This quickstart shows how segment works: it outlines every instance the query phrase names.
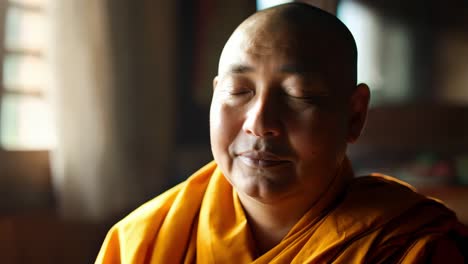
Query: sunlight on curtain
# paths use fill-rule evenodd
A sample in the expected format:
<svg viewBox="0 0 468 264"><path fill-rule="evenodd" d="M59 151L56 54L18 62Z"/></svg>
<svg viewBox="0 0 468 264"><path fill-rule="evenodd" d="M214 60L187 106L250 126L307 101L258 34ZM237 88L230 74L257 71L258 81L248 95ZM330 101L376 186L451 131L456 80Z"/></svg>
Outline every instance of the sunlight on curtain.
<svg viewBox="0 0 468 264"><path fill-rule="evenodd" d="M114 119L111 102L113 89L109 31L107 20L107 1L101 0L62 0L51 3L51 15L52 25L51 32L52 44L49 48L53 73L55 77L52 83L52 103L57 132L57 145L51 153L52 181L56 194L58 210L63 217L78 219L97 219L108 214L114 208L104 199L111 184L120 185L121 174L125 173L125 162L119 159L118 142L115 142L112 131Z"/></svg>

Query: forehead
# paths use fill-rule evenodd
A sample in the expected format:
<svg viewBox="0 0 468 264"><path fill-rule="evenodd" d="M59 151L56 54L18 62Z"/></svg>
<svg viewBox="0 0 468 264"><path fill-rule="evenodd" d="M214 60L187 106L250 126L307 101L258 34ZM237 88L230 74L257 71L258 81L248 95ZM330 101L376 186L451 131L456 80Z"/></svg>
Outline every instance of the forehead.
<svg viewBox="0 0 468 264"><path fill-rule="evenodd" d="M320 19L304 20L297 21L291 17L260 15L249 18L240 25L231 36L227 42L220 57L218 72L218 76L222 77L226 73L232 72L233 65L252 66L255 71L257 67L275 67L275 70L285 67L292 69L294 73L304 73L300 76L309 79L321 79L327 89L334 93L346 96L354 89L356 81L355 55L350 45L352 40L343 35L343 29L338 26L331 26L328 22Z"/></svg>
<svg viewBox="0 0 468 264"><path fill-rule="evenodd" d="M326 33L320 33L320 29L305 29L291 26L286 23L273 23L269 21L255 21L242 26L237 30L233 34L228 41L221 55L219 67L219 75L228 70L232 64L258 64L275 62L297 70L311 71L316 72L325 70L332 59L327 50L331 43L327 39Z"/></svg>

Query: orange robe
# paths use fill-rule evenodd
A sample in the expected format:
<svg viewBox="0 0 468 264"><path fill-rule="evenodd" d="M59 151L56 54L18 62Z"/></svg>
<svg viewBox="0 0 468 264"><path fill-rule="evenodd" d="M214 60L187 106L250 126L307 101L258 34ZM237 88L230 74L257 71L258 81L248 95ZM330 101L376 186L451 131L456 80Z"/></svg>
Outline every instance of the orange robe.
<svg viewBox="0 0 468 264"><path fill-rule="evenodd" d="M313 218L310 213L306 213L289 232L279 244L261 256L255 257L255 247L244 212L236 193L218 169L216 164L212 162L201 169L187 180L145 204L115 225L109 232L99 253L96 263L245 263L265 264L272 263L426 263L439 260L445 263L464 263L461 246L468 237L468 229L457 221L455 214L440 203L416 193L408 186L390 177L378 175L355 178L346 192L335 204L320 216ZM352 173L351 169L346 173Z"/></svg>

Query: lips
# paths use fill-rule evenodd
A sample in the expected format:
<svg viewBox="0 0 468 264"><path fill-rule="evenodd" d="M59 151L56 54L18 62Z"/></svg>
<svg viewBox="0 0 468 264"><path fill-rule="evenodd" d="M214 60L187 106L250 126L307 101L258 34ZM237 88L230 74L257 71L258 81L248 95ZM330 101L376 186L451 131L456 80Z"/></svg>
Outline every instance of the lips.
<svg viewBox="0 0 468 264"><path fill-rule="evenodd" d="M280 166L291 162L274 154L269 152L249 151L248 152L244 152L239 154L238 157L244 164L250 167L259 168L264 168Z"/></svg>

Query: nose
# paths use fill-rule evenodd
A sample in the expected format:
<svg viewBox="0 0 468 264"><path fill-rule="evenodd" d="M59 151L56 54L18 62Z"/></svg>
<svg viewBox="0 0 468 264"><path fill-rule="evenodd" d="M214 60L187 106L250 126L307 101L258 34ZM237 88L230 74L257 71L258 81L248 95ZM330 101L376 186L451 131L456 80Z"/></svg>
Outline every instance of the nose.
<svg viewBox="0 0 468 264"><path fill-rule="evenodd" d="M275 102L273 98L258 98L247 111L243 125L243 129L245 133L258 137L272 137L279 136L281 131L281 125L279 113L280 113L279 105Z"/></svg>

